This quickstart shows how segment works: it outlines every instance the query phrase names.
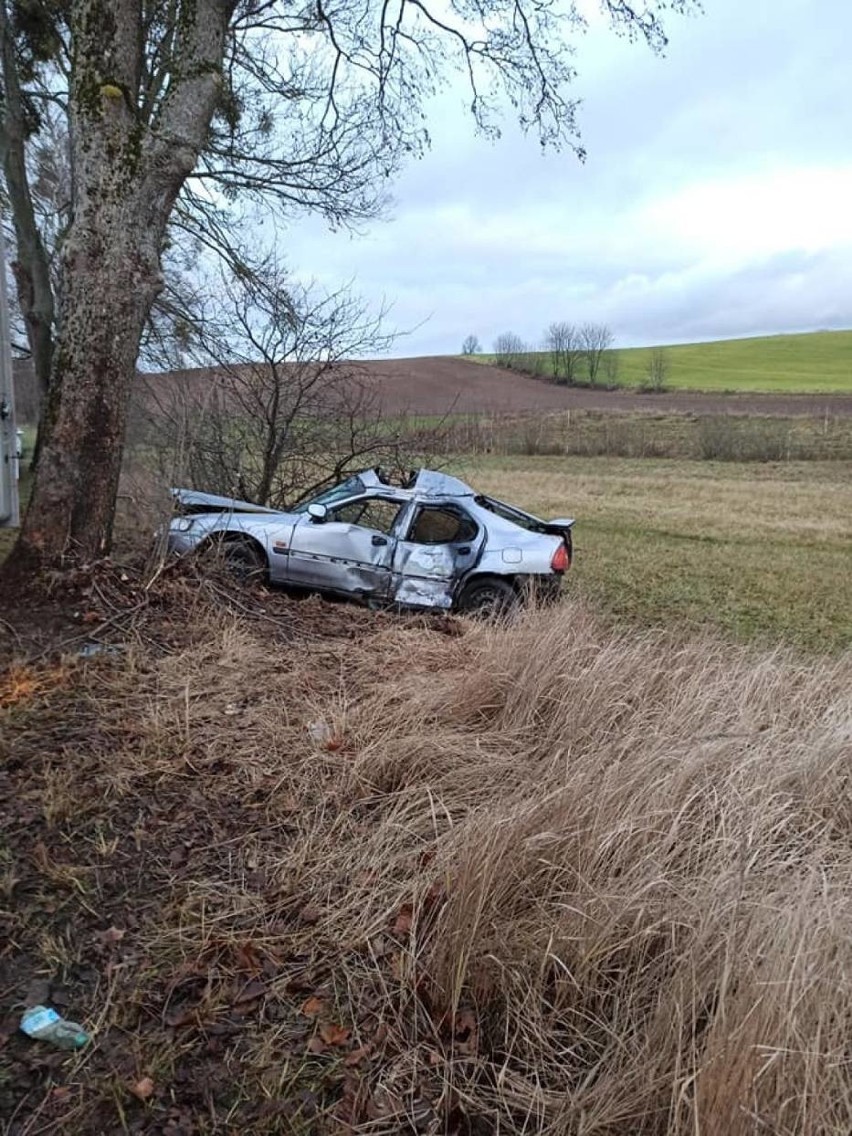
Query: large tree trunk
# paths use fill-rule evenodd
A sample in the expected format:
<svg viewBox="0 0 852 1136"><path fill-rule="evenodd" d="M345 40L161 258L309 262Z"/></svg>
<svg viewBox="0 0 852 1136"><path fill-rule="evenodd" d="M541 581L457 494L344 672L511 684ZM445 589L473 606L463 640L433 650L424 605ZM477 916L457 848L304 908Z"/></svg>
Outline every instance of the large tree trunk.
<svg viewBox="0 0 852 1136"><path fill-rule="evenodd" d="M43 419L44 442L36 476L32 503L20 538L42 559L52 563L69 553L88 559L102 555L109 549L124 439L126 411L143 326L159 286L158 256L148 233L142 233L132 197L121 209L100 209L93 224L76 221L63 248L63 319L46 413Z"/></svg>
<svg viewBox="0 0 852 1136"><path fill-rule="evenodd" d="M72 0L73 62L69 109L74 214L62 246L60 329L55 347L48 398L40 426L42 448L30 504L17 545L6 565L12 578L25 566L61 566L68 558L90 561L108 552L123 451L127 406L144 324L161 284L160 259L166 226L180 188L198 159L219 94L225 35L235 0L195 0L182 10L168 91L152 122L144 122L139 111L143 35L143 0Z"/></svg>
<svg viewBox="0 0 852 1136"><path fill-rule="evenodd" d="M159 245L165 220L145 206L142 160L142 129L134 107L138 80L140 27L138 5L131 0L82 0L75 5L76 31L69 120L74 193L73 217L61 251L61 326L55 350L47 403L40 423L41 449L32 498L19 543L45 563L59 563L68 555L85 560L101 556L109 549L123 445L126 410L143 324L158 289Z"/></svg>

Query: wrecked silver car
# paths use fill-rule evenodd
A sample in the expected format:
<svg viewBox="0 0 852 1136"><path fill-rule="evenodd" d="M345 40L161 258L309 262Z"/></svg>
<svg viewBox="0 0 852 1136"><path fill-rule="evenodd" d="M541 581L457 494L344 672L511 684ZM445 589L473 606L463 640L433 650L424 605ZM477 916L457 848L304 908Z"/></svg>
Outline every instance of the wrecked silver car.
<svg viewBox="0 0 852 1136"><path fill-rule="evenodd" d="M422 469L400 484L394 484L377 469L361 471L286 513L192 490L173 489L178 513L170 524L168 546L176 554L196 553L223 556L231 569L241 574L263 576L271 583L356 598L372 603L469 612L500 612L531 593L554 599L572 559L572 519L543 520L488 496L478 494L461 480L443 473Z"/></svg>

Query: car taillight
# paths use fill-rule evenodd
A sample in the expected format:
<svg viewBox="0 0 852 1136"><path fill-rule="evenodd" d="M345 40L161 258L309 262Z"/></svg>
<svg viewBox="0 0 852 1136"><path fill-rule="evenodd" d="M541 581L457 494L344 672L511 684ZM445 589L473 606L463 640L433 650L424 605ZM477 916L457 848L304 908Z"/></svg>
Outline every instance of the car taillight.
<svg viewBox="0 0 852 1136"><path fill-rule="evenodd" d="M551 562L551 570L556 573L563 573L570 567L571 559L568 549L565 543L560 543L553 556Z"/></svg>

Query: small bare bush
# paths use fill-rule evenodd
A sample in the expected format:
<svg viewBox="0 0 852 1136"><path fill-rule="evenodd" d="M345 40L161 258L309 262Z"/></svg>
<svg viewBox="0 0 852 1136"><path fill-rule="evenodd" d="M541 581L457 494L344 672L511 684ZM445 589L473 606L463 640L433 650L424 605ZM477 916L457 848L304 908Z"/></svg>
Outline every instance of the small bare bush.
<svg viewBox="0 0 852 1136"><path fill-rule="evenodd" d="M661 347L655 347L650 352L647 363L645 378L639 389L650 392L662 392L666 387L670 377L671 367L668 351Z"/></svg>
<svg viewBox="0 0 852 1136"><path fill-rule="evenodd" d="M806 447L797 445L794 439L792 426L786 421L761 418L739 419L728 416L702 417L698 423L698 441L701 457L706 460L735 461L784 461L807 453Z"/></svg>
<svg viewBox="0 0 852 1136"><path fill-rule="evenodd" d="M383 330L383 314L372 315L346 288L328 295L295 283L273 259L251 269L224 275L208 301L209 309L196 329L198 361L206 365L193 372L143 379L133 418L133 437L157 459L164 477L191 487L281 508L344 477L352 470L380 464L392 471L412 467L432 447L439 428L411 422L401 415L392 421L385 418L378 390L365 365L352 360L385 351L394 338Z"/></svg>
<svg viewBox="0 0 852 1136"><path fill-rule="evenodd" d="M582 343L580 331L572 324L565 321L558 321L550 324L545 333L545 348L549 356L551 372L556 383L570 385L575 382L582 354Z"/></svg>
<svg viewBox="0 0 852 1136"><path fill-rule="evenodd" d="M594 386L597 381L603 359L613 342L614 337L611 329L606 324L586 323L579 328L578 336L583 360L589 383Z"/></svg>
<svg viewBox="0 0 852 1136"><path fill-rule="evenodd" d="M517 334L510 332L504 332L497 337L494 343L495 362L500 366L512 369L523 369L524 359L528 349L524 342Z"/></svg>

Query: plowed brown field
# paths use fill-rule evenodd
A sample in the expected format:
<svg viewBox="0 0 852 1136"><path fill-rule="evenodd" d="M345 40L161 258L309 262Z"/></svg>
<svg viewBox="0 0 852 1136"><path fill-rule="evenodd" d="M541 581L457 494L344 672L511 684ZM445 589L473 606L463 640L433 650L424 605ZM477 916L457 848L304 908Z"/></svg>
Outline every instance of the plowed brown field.
<svg viewBox="0 0 852 1136"><path fill-rule="evenodd" d="M443 416L449 414L503 414L544 413L571 410L707 415L731 414L735 415L852 417L852 394L729 394L676 391L645 393L624 389L612 390L563 387L525 374L449 356L366 361L355 364L361 376L376 384L385 415ZM141 399L162 406L182 387L195 398L208 388L213 373L203 368L142 376L139 391Z"/></svg>
<svg viewBox="0 0 852 1136"><path fill-rule="evenodd" d="M448 413L510 413L575 409L707 414L806 415L833 415L852 416L852 395L738 394L729 395L674 391L650 394L621 390L611 391L561 387L520 373L451 357L421 357L406 359L373 361L366 365L381 387L387 413L438 414Z"/></svg>

